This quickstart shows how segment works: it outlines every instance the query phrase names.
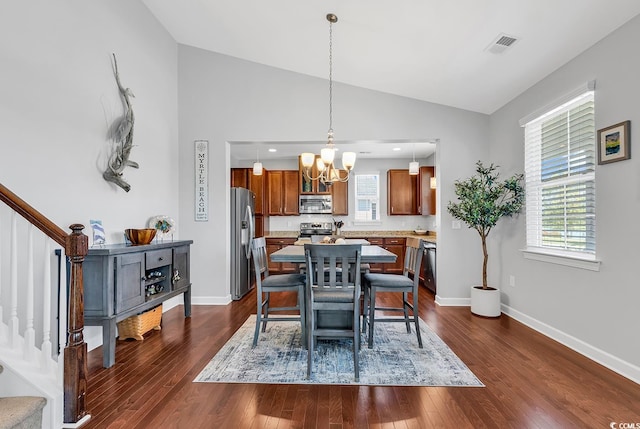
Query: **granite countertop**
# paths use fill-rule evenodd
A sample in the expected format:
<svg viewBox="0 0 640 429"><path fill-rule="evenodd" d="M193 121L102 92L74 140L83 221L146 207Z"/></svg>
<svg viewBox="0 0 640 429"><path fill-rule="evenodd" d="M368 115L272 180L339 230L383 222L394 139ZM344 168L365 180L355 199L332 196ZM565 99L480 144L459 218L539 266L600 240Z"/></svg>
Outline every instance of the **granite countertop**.
<svg viewBox="0 0 640 429"><path fill-rule="evenodd" d="M433 243L437 243L435 231L430 231L426 234L421 235L417 234L413 231L404 231L400 230L394 231L378 231L351 230L347 231L342 231L341 236L348 238L353 238L382 237L415 237ZM265 235L266 238L297 238L300 232L296 231L272 231Z"/></svg>

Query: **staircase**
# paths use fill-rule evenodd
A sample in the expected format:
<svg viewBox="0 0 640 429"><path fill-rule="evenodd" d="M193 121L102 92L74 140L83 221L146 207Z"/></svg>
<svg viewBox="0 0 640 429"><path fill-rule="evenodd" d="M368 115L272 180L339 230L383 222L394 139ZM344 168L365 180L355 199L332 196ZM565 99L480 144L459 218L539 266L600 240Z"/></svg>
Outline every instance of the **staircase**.
<svg viewBox="0 0 640 429"><path fill-rule="evenodd" d="M0 397L0 428L31 429L35 429L42 428L42 421L43 409L46 403L46 399L42 397L23 396L17 397ZM3 367L0 365L0 373L3 373Z"/></svg>
<svg viewBox="0 0 640 429"><path fill-rule="evenodd" d="M87 237L81 233L83 225L71 225L72 233L66 233L6 188L0 185L0 214L0 368L4 367L0 379L0 428L72 428L82 426L89 418L83 405L86 392L86 345L83 338L82 264L87 248Z"/></svg>

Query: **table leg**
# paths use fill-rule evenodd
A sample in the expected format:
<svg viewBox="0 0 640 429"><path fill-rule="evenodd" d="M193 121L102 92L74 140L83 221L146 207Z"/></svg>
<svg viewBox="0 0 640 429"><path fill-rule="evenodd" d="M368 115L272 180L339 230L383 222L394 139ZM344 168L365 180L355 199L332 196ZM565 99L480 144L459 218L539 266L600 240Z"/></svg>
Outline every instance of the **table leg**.
<svg viewBox="0 0 640 429"><path fill-rule="evenodd" d="M103 367L108 368L115 364L116 335L116 320L115 318L116 317L102 320L103 338Z"/></svg>
<svg viewBox="0 0 640 429"><path fill-rule="evenodd" d="M185 291L183 295L184 297L184 313L185 317L190 317L191 315L191 285L189 285L186 292Z"/></svg>

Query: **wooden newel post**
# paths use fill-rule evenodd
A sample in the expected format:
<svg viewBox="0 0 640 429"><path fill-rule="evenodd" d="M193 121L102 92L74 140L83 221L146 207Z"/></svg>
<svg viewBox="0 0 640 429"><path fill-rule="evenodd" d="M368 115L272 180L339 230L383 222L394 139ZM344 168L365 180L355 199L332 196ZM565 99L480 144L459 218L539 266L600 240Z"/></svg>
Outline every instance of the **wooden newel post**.
<svg viewBox="0 0 640 429"><path fill-rule="evenodd" d="M87 346L84 341L83 332L84 327L83 272L82 264L88 252L88 237L82 233L84 226L80 224L74 224L69 227L73 232L66 237L65 251L70 263L70 281L68 299L68 315L67 342L64 351L64 423L74 423L79 421L87 414L85 406L87 383Z"/></svg>

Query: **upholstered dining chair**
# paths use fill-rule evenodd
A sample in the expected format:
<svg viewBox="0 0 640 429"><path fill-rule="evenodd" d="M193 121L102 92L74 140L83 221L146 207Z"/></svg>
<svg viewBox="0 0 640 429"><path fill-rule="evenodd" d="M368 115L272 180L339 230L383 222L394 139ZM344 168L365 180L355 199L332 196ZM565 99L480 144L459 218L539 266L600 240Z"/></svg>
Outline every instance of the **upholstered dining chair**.
<svg viewBox="0 0 640 429"><path fill-rule="evenodd" d="M306 306L308 360L307 365L307 378L310 378L312 371L313 353L317 337L330 338L346 337L352 339L355 381L359 381L360 320L361 278L360 274L361 244L341 245L305 244L305 254L307 265ZM336 326L326 327L318 326L318 311L324 310L348 312L352 317L351 326Z"/></svg>
<svg viewBox="0 0 640 429"><path fill-rule="evenodd" d="M257 306L256 323L253 344L253 348L257 345L260 329L262 323L262 332L266 331L267 322L272 321L292 321L301 323L301 341L304 346L306 342L305 304L304 300L305 286L305 276L299 273L270 275L268 267L268 257L266 251L266 241L264 237L260 237L253 240L252 252L256 278L256 290ZM276 292L297 292L297 306L275 307L271 306L271 293ZM295 317L288 316L276 317L269 314L275 312L286 312L297 311L299 316Z"/></svg>
<svg viewBox="0 0 640 429"><path fill-rule="evenodd" d="M401 322L406 324L407 332L411 333L410 323L413 318L419 347L423 347L419 325L418 308L418 290L420 269L423 257L424 245L422 240L411 237L406 240L405 264L402 275L396 274L366 273L364 277L364 301L363 332L368 322L368 347L372 349L375 322ZM376 307L376 300L377 292L393 292L402 293L402 307ZM404 317L400 318L375 318L375 310L385 311L402 312ZM408 293L412 293L412 303L409 302ZM411 310L411 318L408 310Z"/></svg>

